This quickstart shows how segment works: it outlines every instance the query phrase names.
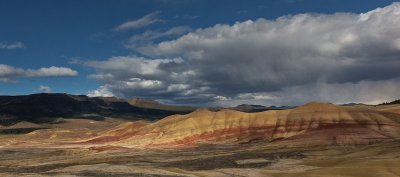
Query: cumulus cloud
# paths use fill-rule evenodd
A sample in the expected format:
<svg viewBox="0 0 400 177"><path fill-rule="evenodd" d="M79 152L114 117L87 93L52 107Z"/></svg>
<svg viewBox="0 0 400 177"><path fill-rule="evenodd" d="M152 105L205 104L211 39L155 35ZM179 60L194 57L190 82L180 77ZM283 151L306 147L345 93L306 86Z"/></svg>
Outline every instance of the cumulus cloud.
<svg viewBox="0 0 400 177"><path fill-rule="evenodd" d="M40 85L38 89L40 92L45 93L51 93L52 91L52 90L49 86L41 85Z"/></svg>
<svg viewBox="0 0 400 177"><path fill-rule="evenodd" d="M135 20L125 22L117 26L114 30L117 31L124 31L133 29L137 29L145 27L155 23L162 22L162 20L158 18L158 16L160 12L156 11L156 12L151 13L140 18Z"/></svg>
<svg viewBox="0 0 400 177"><path fill-rule="evenodd" d="M178 80L185 76L180 76L174 75L162 68L164 67L177 66L184 61L180 58L166 59L154 59L150 60L142 57L130 56L123 56L119 57L113 57L105 61L86 61L83 65L94 68L97 71L96 74L89 75L88 78L95 79L105 84L97 90L89 91L89 95L105 95L114 95L124 97L147 96L151 97L152 96L156 97L158 96L167 94L168 92L177 91L185 86L181 85L172 85L173 80Z"/></svg>
<svg viewBox="0 0 400 177"><path fill-rule="evenodd" d="M69 68L63 67L57 67L53 66L49 67L45 67L37 69L24 69L2 64L0 64L0 81L5 82L14 82L16 81L12 78L19 77L50 77L71 76L77 76L78 72Z"/></svg>
<svg viewBox="0 0 400 177"><path fill-rule="evenodd" d="M149 60L145 58L141 57L131 56L121 56L117 57L113 57L108 60L104 61L88 61L83 64L89 67L95 68L98 72L97 74L89 76L90 77L98 78L123 79L130 79L136 77L138 78L147 76L148 77L158 75L162 75L166 72L160 68L160 65L165 64L170 64L174 65L173 63L177 64L183 62L183 60L179 58L169 59L155 59Z"/></svg>
<svg viewBox="0 0 400 177"><path fill-rule="evenodd" d="M25 75L28 77L51 77L70 76L77 76L78 74L78 72L69 68L64 67L60 67L50 66L52 67L45 68L41 68L37 70L29 69L24 71L24 75Z"/></svg>
<svg viewBox="0 0 400 177"><path fill-rule="evenodd" d="M15 49L25 48L25 46L22 42L16 41L12 42L0 42L0 49L6 49L10 50Z"/></svg>
<svg viewBox="0 0 400 177"><path fill-rule="evenodd" d="M101 86L99 89L95 90L89 91L87 95L90 97L114 97L114 94L108 89L108 85L103 85L105 86Z"/></svg>
<svg viewBox="0 0 400 177"><path fill-rule="evenodd" d="M386 7L377 9L361 14L343 13L331 14L303 14L281 17L275 20L258 19L254 21L250 20L236 23L232 25L218 24L207 28L195 30L174 40L169 40L136 48L140 52L148 58L114 57L106 61L91 61L87 65L97 69L96 77L102 81L110 92L126 97L136 96L148 96L161 99L170 100L177 103L191 103L198 104L205 103L228 104L251 101L266 104L285 104L290 105L302 103L309 101L324 101L340 103L356 101L372 103L387 100L391 100L400 97L399 83L400 51L400 3L395 3ZM141 87L124 87L131 77L145 80L160 81L159 87L148 89ZM385 90L384 94L378 90Z"/></svg>

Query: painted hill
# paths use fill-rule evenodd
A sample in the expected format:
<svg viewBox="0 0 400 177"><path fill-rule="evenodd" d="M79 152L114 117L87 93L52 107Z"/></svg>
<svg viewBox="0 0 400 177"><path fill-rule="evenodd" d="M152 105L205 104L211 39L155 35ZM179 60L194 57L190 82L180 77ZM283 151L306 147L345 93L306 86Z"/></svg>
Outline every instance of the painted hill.
<svg viewBox="0 0 400 177"><path fill-rule="evenodd" d="M385 105L376 107L377 110L387 112L395 113L400 114L400 104L392 104L388 105Z"/></svg>
<svg viewBox="0 0 400 177"><path fill-rule="evenodd" d="M264 142L285 143L289 141L288 145L306 145L367 144L395 139L400 137L400 126L398 122L400 115L396 114L387 115L382 112L370 109L337 106L332 104L319 103L313 102L293 109L285 110L275 110L256 113L246 113L227 109L215 112L210 111L206 109L201 109L186 115L173 115L152 123L126 125L111 131L113 134L102 135L91 139L85 142L95 146L104 144L129 147L164 147L187 146L194 146L205 143L220 144L228 144L247 143L259 141Z"/></svg>
<svg viewBox="0 0 400 177"><path fill-rule="evenodd" d="M50 122L57 118L62 117L67 118L76 117L80 118L101 119L104 117L116 117L129 119L133 120L139 118L152 120L161 118L170 115L184 113L180 111L169 111L157 109L144 108L133 106L124 100L116 98L106 98L100 97L94 98L83 95L53 94L32 94L34 95L18 96L0 96L0 123L4 125L13 124L22 120L39 123L44 122Z"/></svg>

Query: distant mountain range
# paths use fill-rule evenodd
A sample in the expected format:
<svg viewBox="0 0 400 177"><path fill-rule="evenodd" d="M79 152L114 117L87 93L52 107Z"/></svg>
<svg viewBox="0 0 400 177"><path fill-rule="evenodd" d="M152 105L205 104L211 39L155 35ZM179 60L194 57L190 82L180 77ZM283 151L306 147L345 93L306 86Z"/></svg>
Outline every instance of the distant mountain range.
<svg viewBox="0 0 400 177"><path fill-rule="evenodd" d="M168 110L154 107L150 108L136 106L123 99L115 98L91 97L83 95L53 94L43 94L45 93L22 96L0 96L0 124L6 125L15 123L23 120L37 123L50 122L54 121L57 118L76 118L99 119L106 117L115 117L135 120L136 119L140 119L155 120L169 115L189 113L191 111Z"/></svg>
<svg viewBox="0 0 400 177"><path fill-rule="evenodd" d="M73 95L58 93L51 94L41 93L42 94L37 94L18 96L0 96L0 124L9 125L22 121L26 121L38 123L44 123L53 122L58 118L71 118L98 119L102 119L106 117L122 118L130 120L144 119L149 120L154 120L175 114L184 114L192 112L200 107L189 106L171 105L163 104L153 100L141 99L134 99L128 100L112 97L89 97L85 95ZM270 110L278 110L287 109L291 107L276 107L274 106L268 107L260 105L249 105L243 104L235 107L227 108L209 108L213 110L230 109L245 112L260 112Z"/></svg>
<svg viewBox="0 0 400 177"><path fill-rule="evenodd" d="M170 115L179 114L186 114L196 110L200 107L175 105L168 105L160 103L154 100L142 99L133 99L129 100L112 97L89 97L85 95L72 95L59 93L49 94L43 93L41 94L36 94L20 96L0 96L0 125L4 125L9 126L24 121L36 123L54 123L60 118L76 118L98 120L102 120L107 117L124 119L129 120L137 120L141 119L148 120L157 120ZM249 113L254 113L273 110L286 110L296 108L285 106L270 106L242 104L234 107L224 108L220 107L206 108L212 111L218 111L226 109ZM380 107L380 109L388 110L394 112L399 112L398 107L389 105L399 104L400 100L381 104L387 107ZM368 107L368 105L352 103L342 106L355 106Z"/></svg>
<svg viewBox="0 0 400 177"><path fill-rule="evenodd" d="M254 112L261 112L271 110L283 110L293 108L295 107L283 106L268 106L258 105L244 104L240 104L242 105L237 105L239 106L228 108L231 109L236 110L238 111L251 113Z"/></svg>
<svg viewBox="0 0 400 177"><path fill-rule="evenodd" d="M144 99L130 99L132 100L128 100L128 103L134 106L144 108L154 109L170 111L180 111L189 112L193 111L197 109L197 107L189 106L188 106L168 105L160 103L154 100Z"/></svg>

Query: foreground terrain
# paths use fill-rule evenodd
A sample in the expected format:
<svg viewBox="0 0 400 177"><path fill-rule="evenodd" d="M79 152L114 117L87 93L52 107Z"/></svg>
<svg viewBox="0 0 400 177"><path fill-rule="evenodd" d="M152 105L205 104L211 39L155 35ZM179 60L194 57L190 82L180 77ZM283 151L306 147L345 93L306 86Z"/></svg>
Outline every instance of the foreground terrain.
<svg viewBox="0 0 400 177"><path fill-rule="evenodd" d="M254 144L227 146L211 146L174 150L144 150L116 149L105 152L93 149L66 149L62 148L52 149L35 148L13 149L0 149L0 176L125 176L158 176L162 177L177 176L208 176L212 177L237 176L267 176L280 177L286 176L295 177L299 176L322 177L342 176L355 177L361 176L366 177L388 177L400 175L400 151L400 140L365 146L318 146L298 148L286 148L276 147L264 144Z"/></svg>
<svg viewBox="0 0 400 177"><path fill-rule="evenodd" d="M400 176L400 123L399 104L390 104L374 106L356 104L341 106L330 104L313 102L294 108L256 112L242 112L232 109L214 110L200 109L190 113L172 115L158 120L132 119L113 117L103 117L99 119L75 118L51 118L51 121L29 121L30 119L15 119L17 123L0 126L0 176L208 176L212 177L225 176L271 176L275 177L288 176L333 177L337 176L354 177L381 177ZM153 105L152 114L156 112ZM107 114L113 116L118 114Z"/></svg>

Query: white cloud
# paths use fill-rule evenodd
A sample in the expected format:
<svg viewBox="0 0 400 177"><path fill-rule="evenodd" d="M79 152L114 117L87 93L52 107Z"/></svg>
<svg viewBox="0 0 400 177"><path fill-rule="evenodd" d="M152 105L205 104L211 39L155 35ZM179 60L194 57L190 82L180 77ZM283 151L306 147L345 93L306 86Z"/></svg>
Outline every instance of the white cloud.
<svg viewBox="0 0 400 177"><path fill-rule="evenodd" d="M167 91L174 92L179 91L183 91L188 89L189 87L190 89L190 85L186 84L172 84L167 87Z"/></svg>
<svg viewBox="0 0 400 177"><path fill-rule="evenodd" d="M191 31L191 28L187 26L177 26L163 32L150 30L145 31L144 33L135 35L131 37L125 45L125 47L133 49L135 49L142 46L152 44L154 40L161 38L170 37L176 37L182 35Z"/></svg>
<svg viewBox="0 0 400 177"><path fill-rule="evenodd" d="M13 67L8 65L0 64L0 81L5 82L14 82L13 78L18 77L50 77L71 76L77 76L78 72L69 68L63 67L57 67L53 66L45 68L41 68L36 70L34 69L25 69Z"/></svg>
<svg viewBox="0 0 400 177"><path fill-rule="evenodd" d="M130 21L125 22L121 24L114 29L116 31L124 31L132 29L137 29L145 27L158 22L162 22L162 20L158 18L158 16L160 12L156 11L156 12L151 13L136 20Z"/></svg>
<svg viewBox="0 0 400 177"><path fill-rule="evenodd" d="M218 95L218 96L213 97L215 100L220 101L229 101L232 99L230 98L226 98L228 97Z"/></svg>
<svg viewBox="0 0 400 177"><path fill-rule="evenodd" d="M119 97L124 96L124 92L128 91L129 92L133 91L134 90L138 93L143 92L143 91L147 92L151 90L156 91L164 87L164 86L163 82L156 80L148 80L137 78L132 78L127 81L117 81L111 82L102 86L95 90L90 90L87 95L93 97L100 97L98 96L106 97L117 96Z"/></svg>
<svg viewBox="0 0 400 177"><path fill-rule="evenodd" d="M40 85L38 89L40 92L47 93L51 93L52 91L52 90L49 86L41 85Z"/></svg>
<svg viewBox="0 0 400 177"><path fill-rule="evenodd" d="M156 80L146 80L139 78L131 78L130 81L128 81L124 83L127 89L128 88L135 89L139 88L146 89L153 89L161 87L164 84L160 81Z"/></svg>
<svg viewBox="0 0 400 177"><path fill-rule="evenodd" d="M219 104L238 103L242 101L253 101L266 104L286 104L291 105L311 101L325 101L340 102L359 101L371 103L383 100L391 100L399 97L398 83L400 76L399 68L400 64L400 3L395 3L389 6L361 14L341 13L328 15L322 14L303 14L282 17L275 20L258 19L254 21L250 20L236 23L232 25L220 24L207 28L195 30L174 40L169 40L136 48L149 58L127 57L114 57L106 61L92 61L95 65L87 65L97 69L96 75L112 75L112 79L101 79L104 84L108 84L110 92L127 97L155 97L159 99L171 100L180 103L202 103L213 102ZM122 87L132 77L147 80L155 80L162 83L159 87L150 89L139 87L132 88ZM174 85L184 85L188 87L180 89ZM163 59L148 59L150 58L165 58ZM378 93L380 89L386 91Z"/></svg>
<svg viewBox="0 0 400 177"><path fill-rule="evenodd" d="M25 46L22 42L16 41L12 42L0 42L0 49L10 49L8 50L16 49L25 48Z"/></svg>
<svg viewBox="0 0 400 177"><path fill-rule="evenodd" d="M78 72L69 68L64 67L60 67L50 66L52 67L45 68L41 68L37 70L29 69L23 72L28 77L51 77L70 76L77 76L78 74Z"/></svg>
<svg viewBox="0 0 400 177"><path fill-rule="evenodd" d="M105 86L101 86L99 89L95 90L89 91L87 95L90 97L114 97L114 94L109 90L107 89L108 85L103 85Z"/></svg>
<svg viewBox="0 0 400 177"><path fill-rule="evenodd" d="M159 68L161 64L178 63L182 62L182 59L178 58L170 59L156 59L150 60L142 57L130 56L116 56L118 57L113 57L108 60L104 61L88 61L83 64L96 69L101 72L95 75L89 76L96 78L115 78L116 75L119 78L123 77L125 79L129 79L133 77L140 76L149 76L163 74L163 70Z"/></svg>
<svg viewBox="0 0 400 177"><path fill-rule="evenodd" d="M275 96L273 96L268 93L258 92L260 93L241 93L236 96L236 99L251 100L266 100L277 99L277 97Z"/></svg>

